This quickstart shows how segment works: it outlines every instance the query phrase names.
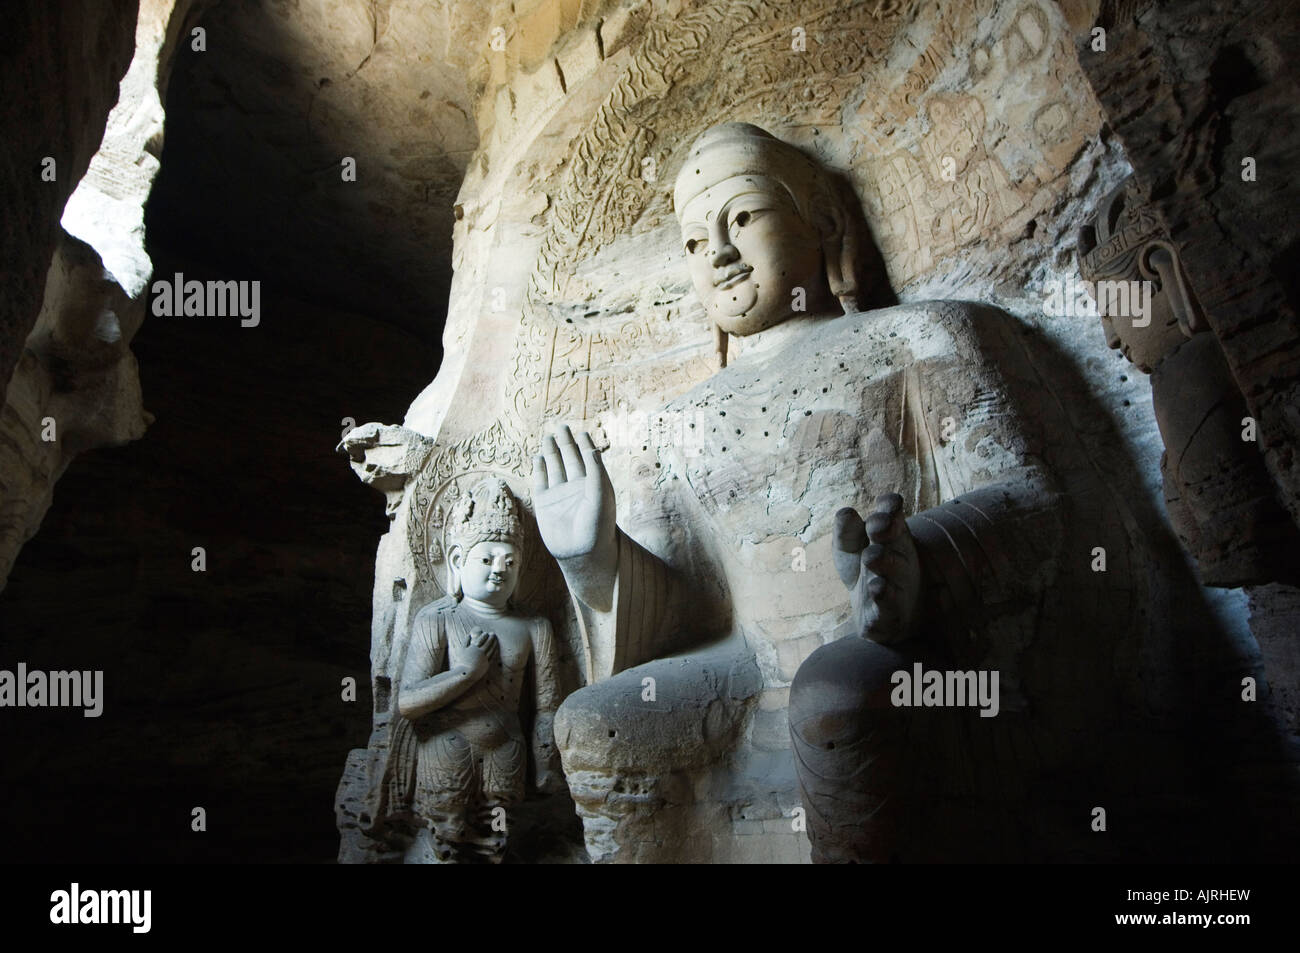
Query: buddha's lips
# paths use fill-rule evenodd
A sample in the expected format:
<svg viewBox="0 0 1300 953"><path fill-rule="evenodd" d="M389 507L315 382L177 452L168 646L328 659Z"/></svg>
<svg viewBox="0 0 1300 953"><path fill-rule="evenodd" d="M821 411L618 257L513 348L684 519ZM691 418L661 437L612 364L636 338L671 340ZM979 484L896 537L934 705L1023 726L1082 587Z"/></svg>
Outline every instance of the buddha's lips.
<svg viewBox="0 0 1300 953"><path fill-rule="evenodd" d="M752 267L744 266L731 269L721 279L714 282L714 287L722 289L727 289L739 283L743 280L747 278L752 271Z"/></svg>

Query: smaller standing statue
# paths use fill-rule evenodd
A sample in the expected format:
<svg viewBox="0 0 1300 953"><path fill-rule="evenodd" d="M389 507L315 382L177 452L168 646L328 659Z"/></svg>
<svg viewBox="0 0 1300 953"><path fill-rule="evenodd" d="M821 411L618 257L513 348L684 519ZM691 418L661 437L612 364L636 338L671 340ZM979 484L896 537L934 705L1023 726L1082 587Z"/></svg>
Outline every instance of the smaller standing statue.
<svg viewBox="0 0 1300 953"><path fill-rule="evenodd" d="M1300 536L1278 500L1259 451L1247 405L1228 367L1215 334L1211 332L1181 262L1158 217L1131 176L1104 198L1095 217L1081 228L1077 248L1081 277L1093 283L1108 343L1151 378L1155 416L1166 449L1160 462L1168 517L1183 544L1196 559L1204 585L1229 588L1275 581L1288 582ZM1147 307L1134 306L1142 282L1152 289Z"/></svg>
<svg viewBox="0 0 1300 953"><path fill-rule="evenodd" d="M518 503L503 480L489 477L462 497L446 519L447 558L452 572L452 594L425 607L415 617L402 671L386 785L390 813L408 814L418 830L404 857L407 863L501 862L507 842L507 807L523 800L530 751L523 725L532 720L531 750L536 786L549 789L559 777L551 725L559 697L552 627L546 618L521 615L511 603L523 563L523 533Z"/></svg>

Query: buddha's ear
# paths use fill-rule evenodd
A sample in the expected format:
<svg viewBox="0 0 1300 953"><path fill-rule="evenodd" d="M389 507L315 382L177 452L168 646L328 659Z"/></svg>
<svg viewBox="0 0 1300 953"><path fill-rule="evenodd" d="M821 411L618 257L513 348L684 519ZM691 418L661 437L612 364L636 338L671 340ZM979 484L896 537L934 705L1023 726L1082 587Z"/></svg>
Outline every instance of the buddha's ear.
<svg viewBox="0 0 1300 953"><path fill-rule="evenodd" d="M715 323L713 326L714 333L715 353L718 359L719 365L719 369L725 369L727 365L727 356L729 340L729 335L723 328Z"/></svg>
<svg viewBox="0 0 1300 953"><path fill-rule="evenodd" d="M814 224L820 234L828 284L831 292L839 301L845 313L858 310L859 291L856 278L857 240L842 209L836 203L825 203L814 215Z"/></svg>
<svg viewBox="0 0 1300 953"><path fill-rule="evenodd" d="M466 553L462 545L456 544L449 547L447 551L447 562L449 574L449 592L457 597L461 596L460 572L463 567Z"/></svg>
<svg viewBox="0 0 1300 953"><path fill-rule="evenodd" d="M1177 252L1168 241L1152 241L1139 255L1139 269L1144 278L1158 282L1158 291L1164 293L1181 330L1188 338L1200 331L1208 330L1208 326L1195 295L1191 288Z"/></svg>

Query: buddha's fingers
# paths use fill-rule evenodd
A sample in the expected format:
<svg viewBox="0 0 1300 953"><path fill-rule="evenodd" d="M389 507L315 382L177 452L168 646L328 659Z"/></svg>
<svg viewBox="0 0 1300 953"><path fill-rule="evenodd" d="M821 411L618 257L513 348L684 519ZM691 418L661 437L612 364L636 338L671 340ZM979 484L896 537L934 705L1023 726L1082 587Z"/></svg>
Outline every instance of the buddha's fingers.
<svg viewBox="0 0 1300 953"><path fill-rule="evenodd" d="M874 576L866 586L875 609L874 618L868 623L865 635L875 641L885 643L895 640L903 632L902 603L905 593L901 586L882 576Z"/></svg>
<svg viewBox="0 0 1300 953"><path fill-rule="evenodd" d="M887 578L892 581L897 582L905 578L910 569L910 565L907 552L896 545L888 545L874 542L863 551L862 564L870 573Z"/></svg>
<svg viewBox="0 0 1300 953"><path fill-rule="evenodd" d="M571 431L567 425L563 425L559 430L556 441L561 455L566 477L570 480L579 480L586 476L586 468Z"/></svg>
<svg viewBox="0 0 1300 953"><path fill-rule="evenodd" d="M873 575L867 583L866 588L873 601L879 606L884 602L888 594L899 587L883 576Z"/></svg>
<svg viewBox="0 0 1300 953"><path fill-rule="evenodd" d="M600 449L596 448L588 432L584 431L578 435L578 447L586 468L586 482L585 497L603 506L613 499L613 486L603 462Z"/></svg>
<svg viewBox="0 0 1300 953"><path fill-rule="evenodd" d="M566 476L564 465L555 438L547 435L543 443L543 453L545 460L546 474L550 487L555 487L565 482Z"/></svg>
<svg viewBox="0 0 1300 953"><path fill-rule="evenodd" d="M867 542L867 536L863 521L855 509L847 507L838 511L835 518L832 543L833 562L844 585L851 588L856 584L859 575L860 555Z"/></svg>
<svg viewBox="0 0 1300 953"><path fill-rule="evenodd" d="M901 513L903 508L903 499L901 495L895 492L878 495L873 504L873 512L881 513L885 513L891 516Z"/></svg>
<svg viewBox="0 0 1300 953"><path fill-rule="evenodd" d="M876 508L865 521L865 530L872 543L892 543L905 531L906 525L902 512L902 500L895 494L890 494L886 497L879 497L876 502Z"/></svg>
<svg viewBox="0 0 1300 953"><path fill-rule="evenodd" d="M588 431L581 431L577 437L577 446L587 471L592 472L603 468L598 450L595 446Z"/></svg>
<svg viewBox="0 0 1300 953"><path fill-rule="evenodd" d="M535 454L533 460L533 469L532 490L535 502L538 495L544 492L549 488L549 484L544 457L540 454Z"/></svg>

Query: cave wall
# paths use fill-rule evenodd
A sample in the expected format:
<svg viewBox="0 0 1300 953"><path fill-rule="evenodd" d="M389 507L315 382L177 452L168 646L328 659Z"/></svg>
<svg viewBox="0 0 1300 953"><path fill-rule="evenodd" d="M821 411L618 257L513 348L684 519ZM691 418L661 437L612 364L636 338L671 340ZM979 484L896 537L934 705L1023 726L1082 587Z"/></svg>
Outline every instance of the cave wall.
<svg viewBox="0 0 1300 953"><path fill-rule="evenodd" d="M0 182L6 205L0 260L4 262L6 295L0 311L0 380L8 380L18 362L23 343L36 321L45 286L44 280L58 243L58 222L68 198L85 173L102 138L110 109L117 100L119 83L131 62L139 0L50 4L35 0L12 4L0 49L8 65L3 74L5 152L0 161ZM56 180L42 183L43 159L54 157Z"/></svg>
<svg viewBox="0 0 1300 953"><path fill-rule="evenodd" d="M434 335L406 333L387 319L320 304L299 271L267 274L238 261L242 236L225 231L220 243L203 242L194 217L232 217L241 203L271 218L280 182L258 197L253 172L236 160L220 171L236 184L235 200L185 179L195 141L164 136L164 109L191 115L202 106L167 91L173 68L186 78L207 58L236 64L240 50L193 42L191 30L213 5L202 0L145 0L135 4L26 5L5 34L6 143L58 156L58 179L43 185L38 161L5 151L5 268L38 258L47 229L53 254L29 276L6 273L6 307L30 297L40 313L14 336L18 358L0 423L0 567L11 584L0 600L5 665L104 671L104 715L7 710L16 727L4 735L6 856L19 861L323 861L336 851L329 818L337 751L364 741L364 726L347 718L350 705L367 708L365 630L371 584L368 551L384 520L333 454L351 419L395 418L439 361ZM156 265L163 276L263 279L263 323L257 328L148 314L148 278ZM204 805L215 822L203 837L189 826L193 806ZM92 813L88 824L29 824L23 819L79 816ZM171 161L160 192L144 214L162 155ZM193 547L205 547L208 569L194 571ZM62 136L74 163L44 143ZM321 232L347 231L347 220L320 223Z"/></svg>
<svg viewBox="0 0 1300 953"><path fill-rule="evenodd" d="M384 491L394 520L378 551L371 639L375 683L391 685L412 614L443 591L444 566L430 555L427 517L463 479L486 471L504 475L523 500L540 435L562 422L593 431L619 492L619 524L631 534L655 532L654 461L646 428L653 410L714 372L711 335L690 288L671 207L671 187L691 138L716 121L749 120L806 149L854 185L899 301L959 298L997 305L1073 363L1083 387L1065 410L1105 473L1139 469L1139 507L1162 507L1158 462L1162 449L1147 379L1110 350L1095 316L1053 317L1043 305L1051 283L1076 280L1075 228L1132 167L1079 61L1076 44L1099 15L1099 4L983 1L969 3L747 4L622 3L492 6L472 47L490 67L478 101L479 143L457 200L452 280L442 368L396 427L350 447L357 474ZM834 585L825 527L812 527L803 537L752 539L743 560L754 575L742 598L773 601L766 630L748 633L763 668L764 692L743 731L742 758L767 765L723 796L726 821L714 826L708 860L796 859L807 851L786 820L796 804L785 723L788 686L799 663L843 621L848 602ZM355 752L339 795L345 859L361 859L353 841L368 763L383 755L388 714L381 692L370 751ZM1260 673L1241 590L1205 590L1208 611ZM793 546L807 551L800 603L821 598L821 612L782 611L767 593L781 585ZM558 619L572 658L581 654L573 622ZM1115 55L1108 68L1123 74L1123 56Z"/></svg>
<svg viewBox="0 0 1300 953"><path fill-rule="evenodd" d="M1300 461L1295 450L1300 434L1300 326L1297 322L1297 227L1290 212L1300 198L1300 187L1291 171L1300 101L1296 68L1290 56L1300 29L1293 5L1283 2L1252 4L1246 16L1238 4L1201 0L1190 3L1141 3L1131 21L1107 5L1098 23L1112 26L1106 51L1092 51L1088 36L1080 38L1079 61L1135 171L1148 190L1188 268L1213 329L1262 432L1261 449L1293 515L1300 520Z"/></svg>
<svg viewBox="0 0 1300 953"><path fill-rule="evenodd" d="M269 281L263 292L263 322L252 330L204 319L150 318L135 338L142 387L158 416L144 439L119 447L88 450L65 474L41 530L22 550L0 602L4 670L21 661L41 670L101 670L104 674L103 714L86 719L79 710L4 709L8 729L0 737L5 783L0 788L0 839L10 862L325 863L337 852L330 795L337 782L339 752L366 742L369 699L365 632L370 612L372 541L386 524L369 491L339 464L335 447L348 425L344 417L397 416L437 357L428 345L378 319L301 302L290 287ZM229 273L168 249L152 247L156 266L214 279ZM191 830L191 810L206 810L206 831ZM203 547L206 569L194 572L194 547ZM345 700L345 678L355 679L354 700Z"/></svg>
<svg viewBox="0 0 1300 953"><path fill-rule="evenodd" d="M47 334L58 322L58 301L46 302L48 292L60 293L60 281L77 274L92 284L70 291L69 298L82 299L108 291L92 263L75 269L59 251L61 247L84 263L85 255L65 243L59 221L68 199L88 169L99 145L133 52L139 0L53 4L25 1L13 6L0 46L7 68L0 74L5 150L0 159L0 188L6 211L0 235L4 298L0 306L0 380L7 386L0 427L5 436L0 454L0 586L18 549L39 524L52 484L66 464L61 451L41 436L54 381L36 354L26 349L29 336L43 315ZM129 412L108 430L134 432L140 424ZM86 331L84 320L68 334L74 350ZM88 359L91 364L103 359L103 348ZM91 432L96 422L86 421Z"/></svg>
<svg viewBox="0 0 1300 953"><path fill-rule="evenodd" d="M1095 23L1079 19L1078 60L1114 132L1180 255L1258 429L1258 447L1275 482L1280 503L1300 522L1300 324L1297 320L1300 231L1292 213L1300 200L1300 186L1293 172L1300 115L1300 87L1290 53L1300 36L1300 18L1286 1L1254 4L1244 13L1240 4L1199 0L1189 3L1101 3ZM1249 586L1252 628L1262 653L1278 714L1292 734L1300 734L1300 671L1295 654L1300 621L1295 609L1300 593L1293 585ZM1107 31L1105 49L1095 49L1094 27Z"/></svg>
<svg viewBox="0 0 1300 953"><path fill-rule="evenodd" d="M165 161L174 166L158 183L159 202L187 206L187 214L164 224L158 238L202 249L207 261L223 260L241 271L298 275L302 293L319 303L363 313L378 311L429 343L438 343L450 276L452 205L478 137L471 117L474 76L464 68L466 21L475 22L474 4L394 0L314 0L302 3L231 0L213 6L202 18L209 52L188 57L175 94L190 107L169 119L167 136L176 149Z"/></svg>
<svg viewBox="0 0 1300 953"><path fill-rule="evenodd" d="M152 417L144 409L131 341L145 317L145 288L153 267L144 246L144 207L159 167L164 121L162 101L176 51L189 38L185 28L204 8L205 0L143 0L134 27L134 53L103 125L90 124L103 138L88 138L83 148L95 150L87 164L62 163L56 183L68 175L75 186L65 205L41 211L62 220L55 232L56 250L46 272L37 320L24 337L19 359L7 381L0 421L0 473L6 495L0 515L0 588L21 546L36 532L52 500L55 484L78 454L92 447L118 445L141 437ZM50 85L49 73L30 74L30 101L69 92ZM90 55L92 64L105 55L101 48ZM35 192L53 194L54 182ZM40 248L39 243L23 248L27 255Z"/></svg>

